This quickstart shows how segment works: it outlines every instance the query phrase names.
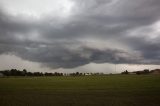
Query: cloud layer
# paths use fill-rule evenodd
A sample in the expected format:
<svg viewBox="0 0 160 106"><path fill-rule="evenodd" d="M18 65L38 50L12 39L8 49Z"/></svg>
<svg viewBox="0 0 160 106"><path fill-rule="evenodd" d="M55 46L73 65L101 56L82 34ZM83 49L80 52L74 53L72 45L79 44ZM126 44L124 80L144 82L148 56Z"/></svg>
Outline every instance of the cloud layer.
<svg viewBox="0 0 160 106"><path fill-rule="evenodd" d="M70 0L62 0L61 5L63 8L51 8L50 11L42 14L32 15L32 10L35 10L36 6L32 8L28 11L27 6L30 6L30 3L26 6L26 11L27 11L31 14L19 13L18 8L19 0L15 1L12 8L9 4L13 4L9 0L2 0L0 3L1 7L0 12L0 54L11 54L33 62L38 62L47 67L54 68L72 68L92 63L136 64L160 64L160 43L159 45L160 37L159 38L160 30L160 12L159 14L160 6L160 0L133 0L135 1L127 0ZM38 1L35 1L35 5L36 3L38 9L42 3L38 3ZM63 12L67 9L67 14ZM48 4L52 1L47 0ZM44 6L48 7L51 5L46 5ZM15 10L14 13L10 10ZM27 1L31 2L31 0Z"/></svg>

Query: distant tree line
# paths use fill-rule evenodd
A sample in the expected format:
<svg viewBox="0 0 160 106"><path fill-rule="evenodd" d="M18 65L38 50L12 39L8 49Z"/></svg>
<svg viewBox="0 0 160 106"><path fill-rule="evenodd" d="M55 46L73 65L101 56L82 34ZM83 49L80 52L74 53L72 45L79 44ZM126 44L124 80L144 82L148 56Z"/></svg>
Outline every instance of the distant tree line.
<svg viewBox="0 0 160 106"><path fill-rule="evenodd" d="M135 74L139 75L144 74L150 74L152 72L147 69L143 69L145 70L139 71L128 72L127 70L121 73L122 74Z"/></svg>
<svg viewBox="0 0 160 106"><path fill-rule="evenodd" d="M63 73L57 73L59 72L52 73L44 72L46 73L38 72L27 72L26 68L25 70L24 68L22 71L15 69L10 69L12 70L8 70L0 71L0 73L1 73L5 76L63 76Z"/></svg>
<svg viewBox="0 0 160 106"><path fill-rule="evenodd" d="M26 71L28 70L24 69L21 71L16 69L12 69L10 70L6 70L0 71L0 73L4 75L5 76L80 76L93 75L91 76L96 75L106 75L103 73L82 73L78 72L72 73L62 73L56 72L52 73L44 72L46 73L38 72L28 72Z"/></svg>

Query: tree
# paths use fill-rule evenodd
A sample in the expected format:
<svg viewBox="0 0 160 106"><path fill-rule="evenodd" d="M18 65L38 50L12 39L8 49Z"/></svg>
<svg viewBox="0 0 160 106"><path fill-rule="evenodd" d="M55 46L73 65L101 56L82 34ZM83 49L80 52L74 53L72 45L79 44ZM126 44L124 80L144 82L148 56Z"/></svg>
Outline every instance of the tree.
<svg viewBox="0 0 160 106"><path fill-rule="evenodd" d="M144 72L146 74L150 73L149 72L149 69L145 69Z"/></svg>
<svg viewBox="0 0 160 106"><path fill-rule="evenodd" d="M125 74L128 74L128 71L126 69Z"/></svg>
<svg viewBox="0 0 160 106"><path fill-rule="evenodd" d="M129 72L127 70L121 73L122 74L128 74Z"/></svg>
<svg viewBox="0 0 160 106"><path fill-rule="evenodd" d="M25 77L27 74L27 70L25 69L24 68L22 72Z"/></svg>

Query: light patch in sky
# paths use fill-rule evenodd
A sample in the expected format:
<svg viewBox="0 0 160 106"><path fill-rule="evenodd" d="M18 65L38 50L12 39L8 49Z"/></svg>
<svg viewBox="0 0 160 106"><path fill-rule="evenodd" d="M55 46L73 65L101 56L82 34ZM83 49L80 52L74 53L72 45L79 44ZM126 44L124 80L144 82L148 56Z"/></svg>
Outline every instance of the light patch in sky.
<svg viewBox="0 0 160 106"><path fill-rule="evenodd" d="M116 39L107 39L109 40L104 39L106 40L98 38L94 37L96 38L92 37L88 37L90 38L84 37L86 38L82 38L78 41L83 42L84 45L91 48L95 48L100 50L104 50L110 48L119 49L126 50L130 50L130 48L126 45L122 44L118 42L116 42Z"/></svg>
<svg viewBox="0 0 160 106"><path fill-rule="evenodd" d="M22 59L14 55L3 54L1 55L0 56L0 70L11 69L17 69L21 70L26 69L29 71L36 72L36 71L43 72L50 70L49 69L45 67L41 67L41 64L37 62L33 62L25 60Z"/></svg>
<svg viewBox="0 0 160 106"><path fill-rule="evenodd" d="M153 36L150 37L155 38L157 38L160 34L160 21L156 22L153 26L154 31Z"/></svg>
<svg viewBox="0 0 160 106"><path fill-rule="evenodd" d="M158 36L159 38L160 30L160 21L158 21L148 26L144 26L140 28L135 28L135 29L131 31L127 31L129 32L128 36L129 36L136 37L134 36L138 37L140 36L144 37L148 36L146 37L151 39L148 40L153 40L157 38Z"/></svg>
<svg viewBox="0 0 160 106"><path fill-rule="evenodd" d="M10 13L13 15L16 15L21 14L35 17L39 17L45 14L45 15L48 14L52 14L54 16L58 16L56 15L63 17L69 16L70 14L70 12L74 4L71 0L40 0L42 1L36 0L1 0L0 3L2 6L5 5L5 9Z"/></svg>
<svg viewBox="0 0 160 106"><path fill-rule="evenodd" d="M102 73L108 73L106 74L113 73L120 73L126 70L131 71L129 72L136 71L147 69L151 70L153 69L160 68L160 66L158 65L137 65L121 64L116 64L104 63L102 64L90 63L83 66L75 67L77 68L67 69L62 68L56 69L52 69L45 67L41 67L40 63L36 62L32 62L30 61L24 60L14 55L5 54L1 54L3 55L0 55L0 70L11 69L13 68L21 70L26 69L31 72L57 72L70 73L74 72L91 73L97 72Z"/></svg>

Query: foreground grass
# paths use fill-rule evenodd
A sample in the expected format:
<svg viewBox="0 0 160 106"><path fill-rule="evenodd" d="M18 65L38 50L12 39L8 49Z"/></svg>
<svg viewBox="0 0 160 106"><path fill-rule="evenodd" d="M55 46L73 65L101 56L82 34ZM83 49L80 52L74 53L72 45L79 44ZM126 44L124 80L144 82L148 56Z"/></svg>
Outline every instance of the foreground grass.
<svg viewBox="0 0 160 106"><path fill-rule="evenodd" d="M93 76L71 77L22 77L0 78L0 106L160 106L160 76L156 75L110 75L108 76Z"/></svg>

